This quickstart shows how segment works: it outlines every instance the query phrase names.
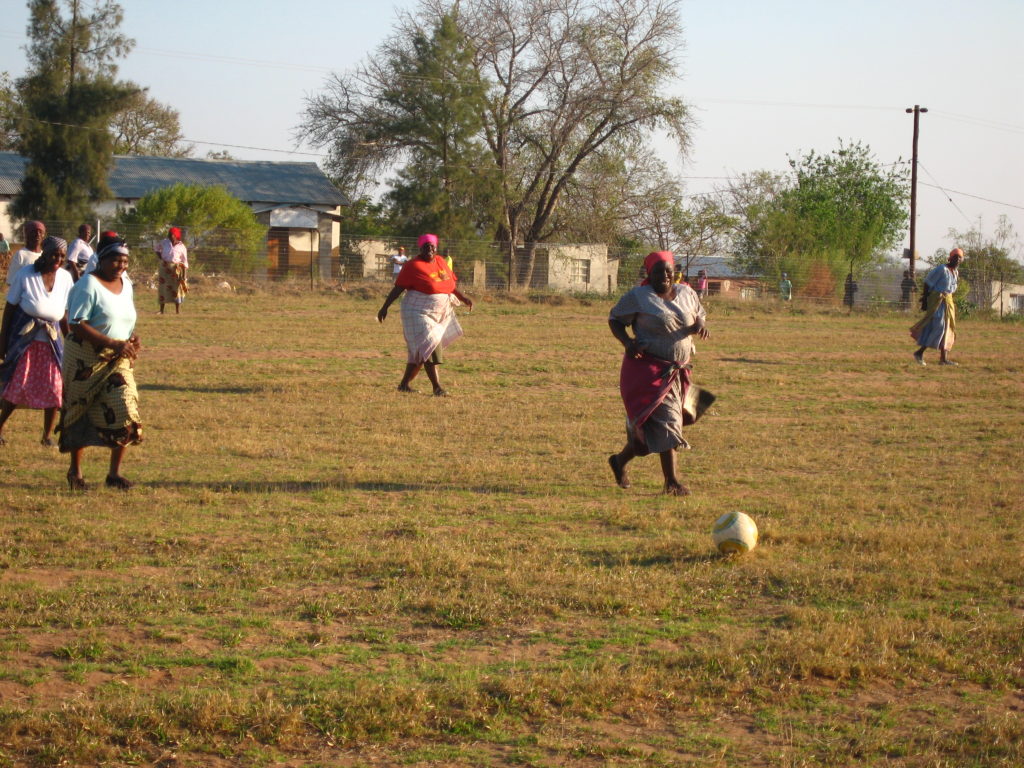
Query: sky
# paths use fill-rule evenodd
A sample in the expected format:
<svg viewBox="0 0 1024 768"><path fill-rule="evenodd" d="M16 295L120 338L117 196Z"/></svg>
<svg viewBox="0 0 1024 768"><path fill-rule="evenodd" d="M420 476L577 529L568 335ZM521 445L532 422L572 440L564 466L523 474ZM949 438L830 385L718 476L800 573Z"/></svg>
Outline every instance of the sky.
<svg viewBox="0 0 1024 768"><path fill-rule="evenodd" d="M917 104L930 110L920 118L917 247L920 258L953 246L948 229L964 230L980 223L991 234L999 215L1006 215L1024 238L1024 45L1024 0L773 0L679 0L686 47L679 52L680 77L673 90L691 105L697 123L687 155L661 148L671 170L685 178L688 194L707 192L739 174L760 170L786 171L788 156L834 150L841 140L867 143L881 164L911 159L913 118L904 110ZM294 131L301 122L306 99L320 91L329 73L348 71L370 56L391 32L398 14L416 9L416 0L372 4L362 0L303 0L299 2L252 0L177 0L172 4L146 0L122 0L125 33L137 41L134 51L120 63L119 76L149 88L150 96L179 110L183 132L201 157L211 150L225 150L240 160L319 161L320 151L295 144ZM15 78L24 72L27 7L21 0L1 0L0 69Z"/></svg>

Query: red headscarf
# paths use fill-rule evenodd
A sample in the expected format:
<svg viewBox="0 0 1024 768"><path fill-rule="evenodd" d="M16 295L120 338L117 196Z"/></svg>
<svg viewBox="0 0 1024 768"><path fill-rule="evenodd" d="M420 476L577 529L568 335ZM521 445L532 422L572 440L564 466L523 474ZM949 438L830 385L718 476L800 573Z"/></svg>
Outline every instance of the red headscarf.
<svg viewBox="0 0 1024 768"><path fill-rule="evenodd" d="M181 241L181 229L177 227L170 227L169 229L168 236L176 239Z"/></svg>
<svg viewBox="0 0 1024 768"><path fill-rule="evenodd" d="M648 277L643 280L641 285L645 285L649 284L649 280L650 274L655 264L663 261L674 266L674 254L670 251L657 251L649 253L644 262L644 267Z"/></svg>

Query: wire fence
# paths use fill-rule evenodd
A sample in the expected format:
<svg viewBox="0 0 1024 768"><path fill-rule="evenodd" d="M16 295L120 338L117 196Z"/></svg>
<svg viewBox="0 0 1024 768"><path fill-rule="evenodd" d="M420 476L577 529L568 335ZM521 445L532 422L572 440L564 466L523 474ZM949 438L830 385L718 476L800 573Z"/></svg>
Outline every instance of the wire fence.
<svg viewBox="0 0 1024 768"><path fill-rule="evenodd" d="M251 249L238 248L239 232L223 228L200 234L184 231L192 276L217 277L230 282L289 283L310 287L391 284L401 264L396 259L402 248L407 258L418 252L416 238L385 234L361 235L321 233L315 230L268 230L267 238ZM450 259L453 270L466 290L500 292L509 290L615 296L638 284L643 279L643 261L648 249L610 247L600 244L542 243L531 252L489 240L441 240L439 254ZM848 276L836 275L824 264L798 263L785 286L781 277L744 273L728 255L676 254L679 276L707 297L752 302L777 302L791 305L845 307L853 311L890 309L917 312L922 274L914 281L906 280L906 265L894 261ZM1024 313L1024 285L994 283L970 286L970 294L960 299L964 309L990 310L999 314ZM132 271L156 273L159 235L130 229L119 232L132 249ZM48 232L70 242L78 233L78 223L47 222ZM90 223L95 233L115 226L115 221L101 219ZM23 245L10 238L12 251Z"/></svg>

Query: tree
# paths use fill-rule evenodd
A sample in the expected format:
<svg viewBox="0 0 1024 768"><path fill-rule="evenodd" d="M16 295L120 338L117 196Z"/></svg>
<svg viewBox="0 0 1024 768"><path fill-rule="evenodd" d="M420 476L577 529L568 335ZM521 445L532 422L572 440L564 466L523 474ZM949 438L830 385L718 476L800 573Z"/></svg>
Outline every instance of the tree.
<svg viewBox="0 0 1024 768"><path fill-rule="evenodd" d="M13 82L7 72L1 72L0 77L0 150L7 151L17 150L17 135L14 125L16 113L20 106L20 101Z"/></svg>
<svg viewBox="0 0 1024 768"><path fill-rule="evenodd" d="M407 235L430 231L439 233L444 240L468 240L493 226L494 212L489 200L494 197L486 176L476 172L485 157L485 148L478 138L482 126L479 117L484 106L484 88L472 67L472 49L458 28L455 9L438 19L429 37L420 32L413 38L411 46L402 46L394 53L395 86L383 94L383 102L397 119L390 134L404 136L416 143L409 154L409 163L400 171L388 197L393 218Z"/></svg>
<svg viewBox="0 0 1024 768"><path fill-rule="evenodd" d="M114 137L114 154L172 157L188 157L193 147L185 144L180 125L179 114L175 109L147 96L143 89L134 93L126 107L114 115L110 128Z"/></svg>
<svg viewBox="0 0 1024 768"><path fill-rule="evenodd" d="M899 163L886 167L876 160L868 146L857 142L845 144L841 141L838 149L828 154L810 153L788 161L796 176L796 185L783 194L783 209L789 209L798 220L806 222L819 252L833 255L839 264L855 273L872 261L881 259L885 251L900 243L908 217L906 203L908 195L907 172Z"/></svg>
<svg viewBox="0 0 1024 768"><path fill-rule="evenodd" d="M435 29L446 16L453 18L472 55L471 70L486 92L476 115L486 153L475 170L482 178L493 179L500 213L494 234L508 252L511 286L529 286L538 243L554 238L564 220L555 216L572 180L591 163L602 162L598 153L618 140L640 139L654 128L666 128L682 148L688 138L688 112L680 100L665 95L676 74L675 57L682 46L677 7L671 0L422 0L417 17L402 16L396 38L413 39L424 29ZM307 102L306 127L298 134L315 145L329 147L328 166L339 176L352 172L358 181L401 158L425 134L383 136L388 116L382 97L391 85L393 53L388 44L351 76L334 76L326 93ZM422 81L421 89L434 88L434 81ZM524 245L524 259L516 248Z"/></svg>
<svg viewBox="0 0 1024 768"><path fill-rule="evenodd" d="M165 236L169 226L177 226L183 230L183 239L190 251L196 251L195 267L202 269L204 265L246 272L261 264L265 256L266 227L259 223L249 206L229 193L225 187L177 184L150 193L140 199L133 210L119 213L116 223L117 230L128 237L129 243L144 253Z"/></svg>
<svg viewBox="0 0 1024 768"><path fill-rule="evenodd" d="M727 211L736 217L737 224L733 236L734 263L742 270L777 280L784 270L804 295L831 295L847 273L859 274L869 263L883 261L885 251L898 244L907 220L906 203L908 191L906 170L897 163L887 167L876 160L866 144L840 142L839 148L827 154L812 152L790 160L791 176L763 172L747 175L723 190ZM826 267L832 280L822 280ZM816 285L810 294L807 289L809 283Z"/></svg>
<svg viewBox="0 0 1024 768"><path fill-rule="evenodd" d="M785 176L767 171L760 171L743 175L720 191L723 208L733 219L732 241L733 263L736 268L746 273L776 278L786 271L798 286L802 284L801 276L804 254L815 246L808 223L800 220L787 207L784 197L792 184Z"/></svg>
<svg viewBox="0 0 1024 768"><path fill-rule="evenodd" d="M681 200L680 184L668 173L665 163L649 152L643 142L609 142L573 175L566 185L560 203L551 217L551 229L567 240L575 242L598 242L637 247L654 241L661 250L672 246L661 243L670 226L671 213Z"/></svg>
<svg viewBox="0 0 1024 768"><path fill-rule="evenodd" d="M453 9L425 26L412 26L385 41L376 55L352 75L332 77L325 93L309 101L307 113L313 116L304 132L317 144L331 146L331 168L341 188L354 198L364 196L376 183L380 173L398 167L386 199L390 217L405 236L436 231L445 241L477 237L481 231L493 229L494 216L487 176L477 172L487 150L481 139L480 116L484 108L484 88L472 66L472 50L457 24L457 10ZM361 108L347 108L355 101Z"/></svg>
<svg viewBox="0 0 1024 768"><path fill-rule="evenodd" d="M118 31L122 18L122 8L112 0L101 0L86 11L81 0L30 0L29 43L26 48L29 65L27 75L16 82L19 104L11 124L17 135L16 149L28 159L20 191L10 208L16 218L45 218L75 222L89 216L92 202L110 197L106 179L113 162L113 141L108 128L113 116L127 105L137 88L115 80L115 60L129 52L134 43ZM70 16L61 15L62 5Z"/></svg>
<svg viewBox="0 0 1024 768"><path fill-rule="evenodd" d="M973 299L975 303L987 309L991 307L993 299L993 287L998 286L997 291L1001 298L1003 286L1008 283L1024 283L1024 265L1013 257L1021 252L1021 243L1009 218L1005 215L998 217L993 235L986 235L981 217L970 229L961 231L950 227L947 238L964 251L964 260L959 269L960 275L974 287ZM946 263L948 255L946 251L938 250L932 263Z"/></svg>
<svg viewBox="0 0 1024 768"><path fill-rule="evenodd" d="M672 220L672 231L676 239L674 250L681 255L685 274L692 275L691 264L698 257L715 255L723 252L728 235L735 224L735 218L726 213L719 201L709 196L702 196L693 200L688 207L676 207Z"/></svg>

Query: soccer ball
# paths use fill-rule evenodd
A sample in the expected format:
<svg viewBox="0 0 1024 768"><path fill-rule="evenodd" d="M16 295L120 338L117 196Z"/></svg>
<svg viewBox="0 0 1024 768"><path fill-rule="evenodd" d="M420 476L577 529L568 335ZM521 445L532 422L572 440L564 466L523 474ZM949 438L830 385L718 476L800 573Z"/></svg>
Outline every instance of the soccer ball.
<svg viewBox="0 0 1024 768"><path fill-rule="evenodd" d="M748 552L756 546L758 538L758 529L752 518L742 512L730 512L721 516L715 523L712 529L712 539L719 552L726 555L741 554Z"/></svg>

